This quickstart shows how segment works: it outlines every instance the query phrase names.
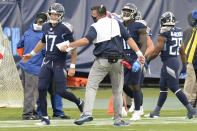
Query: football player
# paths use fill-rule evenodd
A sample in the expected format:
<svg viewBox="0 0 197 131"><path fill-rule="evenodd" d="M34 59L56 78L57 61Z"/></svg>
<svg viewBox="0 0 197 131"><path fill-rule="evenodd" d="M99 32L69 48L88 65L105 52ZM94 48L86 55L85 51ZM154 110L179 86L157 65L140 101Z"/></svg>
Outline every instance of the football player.
<svg viewBox="0 0 197 131"><path fill-rule="evenodd" d="M154 44L152 40L151 41L151 37L152 35L151 30L147 25L146 21L144 20L142 20L141 12L138 10L135 18L135 22L139 22L143 24L147 27L146 31L148 35L147 36L147 48L144 55L146 58L154 49ZM124 88L125 91L126 89L125 93L132 98L131 102L131 106L129 110L129 112L133 112L135 108L134 99L133 100L132 89L130 88ZM143 69L143 74L141 75L141 79L140 86L142 86L144 79L144 75L149 74L150 74L150 67L149 65L145 65ZM140 114L142 115L144 114L143 107L143 95L142 93L142 98L140 106Z"/></svg>
<svg viewBox="0 0 197 131"><path fill-rule="evenodd" d="M137 66L137 68L134 68L136 64L139 65L138 63L138 61L136 61L137 57L133 50L129 48L128 44L125 41L124 44L124 50L127 57L127 61L131 64L129 65L133 65L132 70L125 67L124 70L124 85L123 89L126 94L129 95L133 95L135 103L135 110L130 120L139 120L140 118L140 107L142 99L142 93L140 88L141 78L142 73L140 67L141 66ZM146 31L147 27L143 24L135 21L135 18L137 14L137 8L134 4L128 3L122 8L121 12L121 16L124 23L131 36L137 44L143 53L145 53L147 46L147 35ZM129 85L132 86L132 92L128 92L131 91Z"/></svg>
<svg viewBox="0 0 197 131"><path fill-rule="evenodd" d="M160 113L160 111L167 97L168 89L168 88L176 95L179 100L186 108L188 112L187 116L190 120L193 116L196 116L196 112L188 101L185 95L182 91L179 86L179 72L178 74L179 66L179 57L177 56L181 55L181 58L183 66L181 73L186 73L186 59L184 51L184 46L182 43L183 32L181 28L175 27L176 19L173 13L171 12L166 12L161 16L160 21L160 26L161 26L159 34L157 40L157 44L154 50L150 55L146 62L149 63L152 59L156 58L159 54L160 53L161 60L163 64L162 69L161 67L160 82L160 94L158 100L157 105L153 112L152 112L146 116L148 116L152 118L157 117L159 117Z"/></svg>
<svg viewBox="0 0 197 131"><path fill-rule="evenodd" d="M61 4L57 3L53 3L48 10L49 22L43 25L43 28L44 36L42 40L38 42L38 43L31 53L23 56L23 61L26 62L29 60L46 46L46 52L40 72L38 85L39 93L40 104L43 117L41 121L38 125L49 125L50 121L47 112L47 105L46 96L45 94L50 81L52 81L52 77L54 77L56 86L56 93L60 95L60 96L73 102L77 105L81 113L83 112L83 103L85 103L81 99L76 97L73 93L67 91L65 85L66 87L66 80L64 74L64 70L66 59L67 54L66 52L62 52L57 48L57 44L61 43L68 40L68 41L73 42L74 40L73 35L69 29L67 27L62 21L64 18L64 8ZM68 75L73 76L75 73L75 66L77 53L75 49L72 52L70 69L68 71Z"/></svg>

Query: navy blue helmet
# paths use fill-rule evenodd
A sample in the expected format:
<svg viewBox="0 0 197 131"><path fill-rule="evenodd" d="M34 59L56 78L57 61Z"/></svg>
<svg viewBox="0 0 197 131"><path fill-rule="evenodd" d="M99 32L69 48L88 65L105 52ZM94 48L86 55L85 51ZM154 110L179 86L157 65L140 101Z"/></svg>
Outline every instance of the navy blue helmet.
<svg viewBox="0 0 197 131"><path fill-rule="evenodd" d="M174 26L176 23L176 19L173 13L171 12L166 12L163 14L162 15L160 19L160 25L161 27L166 26Z"/></svg>
<svg viewBox="0 0 197 131"><path fill-rule="evenodd" d="M52 23L57 23L61 22L64 18L64 7L59 3L55 3L51 5L48 11L49 18L49 22ZM59 18L55 20L51 19L50 14L53 13L60 15L59 16Z"/></svg>
<svg viewBox="0 0 197 131"><path fill-rule="evenodd" d="M136 14L137 16L137 8L135 4L127 3L128 4L124 5L121 11L121 16L124 22L125 21L132 20L133 19L134 21Z"/></svg>

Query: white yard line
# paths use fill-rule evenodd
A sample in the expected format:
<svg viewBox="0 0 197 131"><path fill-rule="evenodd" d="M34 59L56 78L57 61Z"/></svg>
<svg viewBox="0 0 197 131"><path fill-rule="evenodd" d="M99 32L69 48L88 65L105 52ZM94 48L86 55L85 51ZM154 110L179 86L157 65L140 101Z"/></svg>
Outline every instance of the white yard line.
<svg viewBox="0 0 197 131"><path fill-rule="evenodd" d="M160 124L178 124L197 123L197 119L196 118L192 119L186 119L183 117L161 117L157 119L145 118L140 119L142 120L136 121L130 121L129 118L125 118L124 120L128 122L130 122L131 125L143 125ZM12 121L0 121L0 128L6 128L23 127L40 127L34 124L39 122L39 120L14 120ZM99 118L92 121L93 122L88 122L81 126L96 126L113 125L113 120L109 118ZM50 126L70 126L78 126L73 123L74 121L74 119L70 119L72 120L51 120L51 124Z"/></svg>

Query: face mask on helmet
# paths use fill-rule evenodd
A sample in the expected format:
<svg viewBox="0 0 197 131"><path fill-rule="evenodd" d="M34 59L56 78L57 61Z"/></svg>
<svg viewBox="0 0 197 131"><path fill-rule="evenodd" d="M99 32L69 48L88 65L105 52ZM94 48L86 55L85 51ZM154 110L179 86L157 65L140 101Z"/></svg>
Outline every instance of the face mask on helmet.
<svg viewBox="0 0 197 131"><path fill-rule="evenodd" d="M43 12L38 14L37 14L35 22L34 21L33 26L34 30L39 31L43 30L42 29L43 22L44 24L47 20L47 15Z"/></svg>
<svg viewBox="0 0 197 131"><path fill-rule="evenodd" d="M121 16L123 20L123 21L127 21L130 20L135 19L135 18L137 11L137 7L133 4L127 3L123 8L121 11Z"/></svg>
<svg viewBox="0 0 197 131"><path fill-rule="evenodd" d="M176 22L176 19L173 13L169 12L166 12L161 16L160 21L160 25L161 27L168 26L174 26Z"/></svg>
<svg viewBox="0 0 197 131"><path fill-rule="evenodd" d="M142 20L141 12L137 11L137 13L135 17L135 20Z"/></svg>
<svg viewBox="0 0 197 131"><path fill-rule="evenodd" d="M55 3L52 5L51 6L48 11L49 23L55 24L61 22L64 18L64 8L61 4L57 3ZM56 19L57 14L58 16Z"/></svg>

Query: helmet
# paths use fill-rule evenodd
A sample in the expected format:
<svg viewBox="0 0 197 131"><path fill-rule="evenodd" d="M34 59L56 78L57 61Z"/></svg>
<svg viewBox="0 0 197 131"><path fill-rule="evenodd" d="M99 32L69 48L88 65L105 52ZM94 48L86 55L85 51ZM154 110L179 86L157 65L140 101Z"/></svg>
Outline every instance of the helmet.
<svg viewBox="0 0 197 131"><path fill-rule="evenodd" d="M41 31L42 29L43 22L44 24L47 20L47 14L44 12L40 12L42 13L38 13L36 16L36 18L33 24L33 27L35 31Z"/></svg>
<svg viewBox="0 0 197 131"><path fill-rule="evenodd" d="M57 23L61 22L64 18L64 7L59 3L55 3L51 5L48 11L49 18L49 22L52 23ZM59 15L59 18L55 20L52 20L50 16L51 13L54 13Z"/></svg>
<svg viewBox="0 0 197 131"><path fill-rule="evenodd" d="M34 22L35 23L37 23L40 18L41 18L43 23L45 23L47 20L47 14L45 12L41 12L37 14L36 13L36 18ZM42 24L42 23L41 22L41 24Z"/></svg>
<svg viewBox="0 0 197 131"><path fill-rule="evenodd" d="M135 18L135 20L142 20L141 12L139 11L137 11Z"/></svg>
<svg viewBox="0 0 197 131"><path fill-rule="evenodd" d="M124 22L125 21L129 21L127 20L135 19L135 17L137 13L137 8L134 4L128 3L125 5L124 6L121 11L121 16Z"/></svg>
<svg viewBox="0 0 197 131"><path fill-rule="evenodd" d="M163 14L162 15L160 19L160 25L161 27L166 26L174 26L176 22L176 19L173 13L171 12L166 12Z"/></svg>

